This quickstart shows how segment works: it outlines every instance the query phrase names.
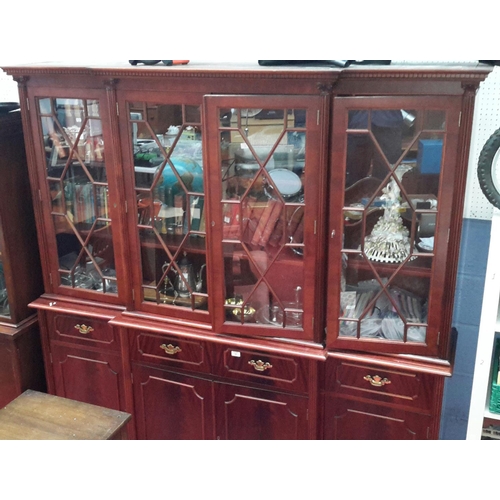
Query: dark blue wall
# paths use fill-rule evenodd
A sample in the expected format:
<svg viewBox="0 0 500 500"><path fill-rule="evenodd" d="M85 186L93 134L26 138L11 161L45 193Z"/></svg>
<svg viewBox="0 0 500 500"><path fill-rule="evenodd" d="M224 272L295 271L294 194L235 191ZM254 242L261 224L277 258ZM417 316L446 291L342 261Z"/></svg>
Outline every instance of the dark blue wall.
<svg viewBox="0 0 500 500"><path fill-rule="evenodd" d="M458 331L458 338L454 372L451 378L446 379L444 394L441 424L440 439L451 440L462 440L466 438L468 417L481 312L483 292L488 256L491 224L490 220L464 219L460 252L453 320L453 325Z"/></svg>

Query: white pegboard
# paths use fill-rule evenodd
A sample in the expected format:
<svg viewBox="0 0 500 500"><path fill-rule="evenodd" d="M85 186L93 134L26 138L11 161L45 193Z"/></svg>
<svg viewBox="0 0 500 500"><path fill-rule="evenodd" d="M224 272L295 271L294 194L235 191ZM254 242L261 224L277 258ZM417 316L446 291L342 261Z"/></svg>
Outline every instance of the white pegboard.
<svg viewBox="0 0 500 500"><path fill-rule="evenodd" d="M480 153L484 144L495 130L500 129L500 67L494 67L493 71L480 86L477 94L472 133L471 140L471 145L465 202L464 217L469 218L491 220L494 208L482 193L477 178L477 164Z"/></svg>
<svg viewBox="0 0 500 500"><path fill-rule="evenodd" d="M17 84L13 79L2 70L0 70L0 102L19 102L19 98Z"/></svg>

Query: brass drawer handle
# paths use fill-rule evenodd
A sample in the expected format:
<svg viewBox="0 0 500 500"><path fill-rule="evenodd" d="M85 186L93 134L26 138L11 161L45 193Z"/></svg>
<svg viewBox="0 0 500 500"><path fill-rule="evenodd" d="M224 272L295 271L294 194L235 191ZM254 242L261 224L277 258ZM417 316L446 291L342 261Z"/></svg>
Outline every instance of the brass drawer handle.
<svg viewBox="0 0 500 500"><path fill-rule="evenodd" d="M391 384L391 382L389 379L385 378L382 379L381 377L377 375L372 377L371 375L366 375L363 380L369 381L372 386L379 387L383 387L383 386Z"/></svg>
<svg viewBox="0 0 500 500"><path fill-rule="evenodd" d="M176 353L182 352L181 348L177 347L179 346L174 346L171 344L165 345L167 344L163 344L159 347L164 350L166 354L173 355L178 354Z"/></svg>
<svg viewBox="0 0 500 500"><path fill-rule="evenodd" d="M83 324L81 325L75 325L75 327L73 327L79 331L79 333L80 333L85 335L95 330L90 326L87 326Z"/></svg>
<svg viewBox="0 0 500 500"><path fill-rule="evenodd" d="M256 371L263 372L267 370L272 368L271 364L267 362L265 364L262 360L254 361L256 360L252 360L247 363L252 366L253 366Z"/></svg>

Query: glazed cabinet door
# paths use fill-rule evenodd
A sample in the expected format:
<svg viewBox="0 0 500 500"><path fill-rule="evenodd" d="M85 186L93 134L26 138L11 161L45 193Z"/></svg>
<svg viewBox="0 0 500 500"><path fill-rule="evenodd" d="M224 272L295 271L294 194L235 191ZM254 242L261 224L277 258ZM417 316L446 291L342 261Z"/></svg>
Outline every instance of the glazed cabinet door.
<svg viewBox="0 0 500 500"><path fill-rule="evenodd" d="M42 258L49 264L45 271L46 291L118 304L118 278L124 284L124 278L118 267L117 240L123 231L118 222L122 196L118 194L119 189L114 177L116 156L114 151L107 97L104 90L76 89L36 88L30 92L30 115L36 160L35 174L38 178L38 186L34 186L35 196L42 204L43 220L39 221L39 231L44 242Z"/></svg>
<svg viewBox="0 0 500 500"><path fill-rule="evenodd" d="M216 424L217 439L232 440L309 440L308 398L300 396L226 384L218 383L215 386Z"/></svg>
<svg viewBox="0 0 500 500"><path fill-rule="evenodd" d="M205 96L205 126L206 130L210 213L209 223L212 253L214 321L217 331L242 335L282 337L313 340L318 336L320 292L318 274L323 266L321 236L324 180L323 135L328 117L325 108L325 98L288 96Z"/></svg>
<svg viewBox="0 0 500 500"><path fill-rule="evenodd" d="M183 93L140 92L120 91L118 97L121 138L127 190L128 220L133 244L129 250L134 282L135 309L154 313L209 322L208 282L211 271L207 267L205 212L205 192L203 147L204 135L201 122L201 112L202 96Z"/></svg>
<svg viewBox="0 0 500 500"><path fill-rule="evenodd" d="M132 366L137 434L138 439L147 440L201 440L214 439L214 420L212 386L211 381L184 375L155 368L133 364Z"/></svg>
<svg viewBox="0 0 500 500"><path fill-rule="evenodd" d="M436 356L445 353L451 318L448 299L454 288L454 277L447 273L448 255L451 245L458 245L459 241L450 231L453 218L462 216L453 210L456 185L459 177L456 170L461 100L455 97L373 98L335 98L332 144L331 190L328 311L328 348L405 353Z"/></svg>

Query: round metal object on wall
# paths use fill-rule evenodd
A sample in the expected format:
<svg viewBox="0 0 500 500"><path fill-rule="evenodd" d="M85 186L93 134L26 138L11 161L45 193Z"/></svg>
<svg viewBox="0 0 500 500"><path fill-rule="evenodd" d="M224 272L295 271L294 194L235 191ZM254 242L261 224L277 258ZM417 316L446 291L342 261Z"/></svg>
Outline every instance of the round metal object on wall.
<svg viewBox="0 0 500 500"><path fill-rule="evenodd" d="M481 151L478 162L477 173L480 187L484 195L493 206L500 209L500 155L499 151L500 147L500 129L497 129L485 143Z"/></svg>

